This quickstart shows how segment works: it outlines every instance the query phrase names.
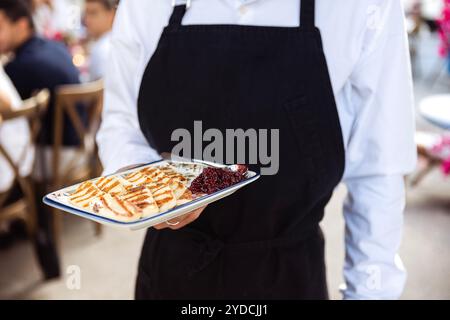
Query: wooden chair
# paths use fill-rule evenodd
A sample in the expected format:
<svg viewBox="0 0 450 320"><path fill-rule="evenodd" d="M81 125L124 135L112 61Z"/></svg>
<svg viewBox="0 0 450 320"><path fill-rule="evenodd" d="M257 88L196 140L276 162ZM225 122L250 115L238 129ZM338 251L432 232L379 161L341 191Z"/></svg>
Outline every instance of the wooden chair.
<svg viewBox="0 0 450 320"><path fill-rule="evenodd" d="M31 239L35 239L37 220L37 213L35 191L32 176L24 177L20 175L19 166L13 161L11 157L0 143L0 155L5 159L12 169L14 174L14 181L10 189L0 194L0 223L20 219L24 221ZM36 145L36 143L41 126L41 122L42 116L46 113L50 96L48 90L41 90L38 94L24 102L23 108L16 110L6 112L2 112L1 117L4 121L23 118L28 120L30 129L30 146ZM13 189L17 184L22 194L20 198L12 203L6 203ZM28 150L25 150L19 159L24 159Z"/></svg>
<svg viewBox="0 0 450 320"><path fill-rule="evenodd" d="M98 158L97 147L95 141L95 136L100 125L103 102L103 80L90 83L77 85L67 85L57 88L55 94L54 140L54 144L52 150L52 173L53 177L52 188L56 190L59 188L97 177L101 174L102 170L100 162ZM76 154L69 163L62 165L64 121L65 115L73 126L81 145L75 147ZM61 216L58 212L54 217L55 225L55 232L58 237L62 224ZM81 107L85 109L87 116L87 124L85 124L77 111ZM95 224L96 235L101 234L101 225Z"/></svg>

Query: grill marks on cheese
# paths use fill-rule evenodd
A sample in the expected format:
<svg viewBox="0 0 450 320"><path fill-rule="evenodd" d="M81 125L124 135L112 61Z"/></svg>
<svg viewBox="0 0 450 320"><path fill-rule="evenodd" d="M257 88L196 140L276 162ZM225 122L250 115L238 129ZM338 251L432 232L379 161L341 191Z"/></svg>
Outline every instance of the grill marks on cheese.
<svg viewBox="0 0 450 320"><path fill-rule="evenodd" d="M139 171L136 172L131 174L130 173L127 177L126 175L126 180L131 183L135 185L142 185L146 184L151 183L151 181L146 175Z"/></svg>
<svg viewBox="0 0 450 320"><path fill-rule="evenodd" d="M123 184L118 178L114 177L100 177L95 183L96 186L102 191L106 193L108 193L112 195L116 195L122 193L126 190L124 185Z"/></svg>
<svg viewBox="0 0 450 320"><path fill-rule="evenodd" d="M117 220L128 221L133 221L143 218L149 217L158 213L167 211L178 205L181 205L192 200L194 195L186 188L187 179L176 171L170 166L163 167L148 167L125 176L124 179L116 177L103 177L93 182L88 181L80 185L78 189L71 195L70 200L74 205L84 208L91 207L97 214Z"/></svg>
<svg viewBox="0 0 450 320"><path fill-rule="evenodd" d="M159 212L159 207L153 196L151 192L147 187L143 186L137 187L129 187L125 193L120 197L125 201L131 202L135 206L142 211L142 217L148 217L153 215Z"/></svg>
<svg viewBox="0 0 450 320"><path fill-rule="evenodd" d="M150 189L159 208L161 212L164 212L173 208L176 206L176 199L173 193L171 188L165 185L155 184L151 184L153 185L149 185L149 189Z"/></svg>
<svg viewBox="0 0 450 320"><path fill-rule="evenodd" d="M96 187L92 182L88 181L80 185L75 192L71 195L69 201L78 206L83 208L87 208L91 205L92 201L92 200L96 199L104 194L101 190Z"/></svg>
<svg viewBox="0 0 450 320"><path fill-rule="evenodd" d="M104 194L104 195L100 197L100 204L98 212L104 216L114 218L120 217L126 219L126 220L130 219L139 219L142 215L142 211L137 208L134 204L128 201L125 201L119 197L115 195L108 194Z"/></svg>
<svg viewBox="0 0 450 320"><path fill-rule="evenodd" d="M176 199L180 198L184 194L187 189L185 185L187 179L170 167L154 168L150 168L146 168L140 171L144 174L148 176L152 181L151 185L154 184L158 185L160 184L169 186L173 193Z"/></svg>

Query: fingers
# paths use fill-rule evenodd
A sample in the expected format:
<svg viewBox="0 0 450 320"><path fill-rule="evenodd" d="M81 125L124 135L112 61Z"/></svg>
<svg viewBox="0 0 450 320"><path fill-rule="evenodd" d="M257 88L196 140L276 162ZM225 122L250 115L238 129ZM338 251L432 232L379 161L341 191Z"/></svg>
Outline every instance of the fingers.
<svg viewBox="0 0 450 320"><path fill-rule="evenodd" d="M168 221L168 222L172 224L176 224L177 225L169 225L169 224L165 222L154 226L155 229L160 230L166 229L168 228L174 230L178 230L193 222L198 219L206 207L202 207L182 216L173 219ZM175 223L179 222L178 224Z"/></svg>
<svg viewBox="0 0 450 320"><path fill-rule="evenodd" d="M169 227L170 226L165 223L161 223L163 224L159 224L152 227L155 228L157 230L161 230L165 229Z"/></svg>
<svg viewBox="0 0 450 320"><path fill-rule="evenodd" d="M154 226L155 229L160 230L170 228L168 229L176 230L180 229L196 220L200 215L204 208L202 208L189 213L182 216L168 221L170 224L169 224L165 222L158 225ZM175 224L177 225L169 225L171 224Z"/></svg>
<svg viewBox="0 0 450 320"><path fill-rule="evenodd" d="M171 226L171 229L174 230L178 230L193 222L198 219L201 214L202 211L195 211L195 212L185 216L187 217L181 221L180 222L180 223L174 226Z"/></svg>

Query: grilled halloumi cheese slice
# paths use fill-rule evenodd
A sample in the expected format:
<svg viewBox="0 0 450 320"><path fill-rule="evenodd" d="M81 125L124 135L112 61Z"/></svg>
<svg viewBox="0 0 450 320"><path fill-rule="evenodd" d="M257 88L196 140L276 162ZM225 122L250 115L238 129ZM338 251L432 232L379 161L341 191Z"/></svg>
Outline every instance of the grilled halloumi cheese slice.
<svg viewBox="0 0 450 320"><path fill-rule="evenodd" d="M160 212L165 212L175 207L177 204L176 198L172 190L169 186L162 184L152 184L148 185L149 190L150 189L154 199L155 200Z"/></svg>
<svg viewBox="0 0 450 320"><path fill-rule="evenodd" d="M95 181L95 185L102 191L109 194L114 195L120 194L126 191L126 181L123 180L113 176L109 177L102 177Z"/></svg>
<svg viewBox="0 0 450 320"><path fill-rule="evenodd" d="M141 171L137 171L137 172L132 173L124 177L128 182L137 186L138 186L150 183L152 182L149 177L142 172Z"/></svg>
<svg viewBox="0 0 450 320"><path fill-rule="evenodd" d="M193 200L194 198L192 192L188 189L186 189L184 193L179 197L177 199L177 206L179 206L187 203Z"/></svg>
<svg viewBox="0 0 450 320"><path fill-rule="evenodd" d="M131 222L139 220L142 217L143 211L138 207L129 201L124 200L116 195L104 194L97 199L93 207L93 211L98 214L104 217L112 219L118 221L127 222Z"/></svg>
<svg viewBox="0 0 450 320"><path fill-rule="evenodd" d="M126 192L120 195L120 198L131 203L135 206L142 210L142 217L144 218L152 216L159 213L159 208L151 192L147 187L143 186L137 187L129 187Z"/></svg>
<svg viewBox="0 0 450 320"><path fill-rule="evenodd" d="M153 168L151 167L143 169L142 172L148 176L152 181L152 183L159 184L164 184L169 186L173 191L176 197L179 198L184 193L187 188L184 182L188 180L180 174L176 172L170 167L166 166L167 167Z"/></svg>
<svg viewBox="0 0 450 320"><path fill-rule="evenodd" d="M140 172L146 176L150 179L151 183L167 183L167 178L163 172L158 168L154 167L149 167L142 169Z"/></svg>
<svg viewBox="0 0 450 320"><path fill-rule="evenodd" d="M154 188L156 186L168 186L172 190L175 197L177 199L183 195L187 188L181 181L185 177L183 177L167 167L159 168L152 167L148 167L140 171L149 178L150 183L146 183L146 185Z"/></svg>
<svg viewBox="0 0 450 320"><path fill-rule="evenodd" d="M178 180L174 179L171 179L168 184L169 186L172 190L176 198L177 199L178 199L186 192L187 188L183 183Z"/></svg>
<svg viewBox="0 0 450 320"><path fill-rule="evenodd" d="M176 171L173 167L169 166L168 166L160 168L160 170L169 178L176 179L185 184L186 182L187 184L187 179L182 175Z"/></svg>
<svg viewBox="0 0 450 320"><path fill-rule="evenodd" d="M91 207L94 201L104 194L101 190L96 187L90 180L81 184L76 190L76 191L69 196L69 201L76 206L80 207L85 209Z"/></svg>

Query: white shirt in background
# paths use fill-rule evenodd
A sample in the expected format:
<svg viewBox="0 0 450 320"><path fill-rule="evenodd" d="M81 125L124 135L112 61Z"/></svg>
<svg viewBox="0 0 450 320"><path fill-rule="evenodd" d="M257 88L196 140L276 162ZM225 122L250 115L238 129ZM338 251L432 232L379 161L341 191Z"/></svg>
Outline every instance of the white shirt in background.
<svg viewBox="0 0 450 320"><path fill-rule="evenodd" d="M408 47L401 0L316 0L317 26L321 31L343 133L346 150L346 167L344 182L348 189L348 196L344 206L346 253L344 271L346 286L344 297L348 299L395 299L401 295L406 281L406 273L397 254L401 242L405 201L404 175L412 171L416 162L416 153L414 141L415 121L413 103L413 94ZM105 173L110 173L129 165L149 162L160 157L148 144L140 129L137 116L137 99L143 73L150 58L154 52L163 29L167 24L172 11L171 0L154 0L150 1L122 1L119 7L112 37L112 49L108 63L103 120L98 139L100 155L105 168ZM273 26L299 26L300 0L193 0L182 24L227 24Z"/></svg>
<svg viewBox="0 0 450 320"><path fill-rule="evenodd" d="M29 126L27 120L18 118L18 119L5 121L0 124L0 143L14 162L19 165L20 172L22 176L26 176L30 174L33 168L34 152L34 146L30 145L30 135ZM2 66L0 64L0 91L8 95L12 103L13 111L21 108L22 102L18 94L10 80L4 71ZM14 181L14 174L11 167L4 157L0 154L0 193L9 189Z"/></svg>
<svg viewBox="0 0 450 320"><path fill-rule="evenodd" d="M89 69L90 78L92 81L100 79L104 77L105 71L108 64L109 53L111 48L111 33L107 32L101 37L97 40L92 43L91 46L90 56Z"/></svg>

